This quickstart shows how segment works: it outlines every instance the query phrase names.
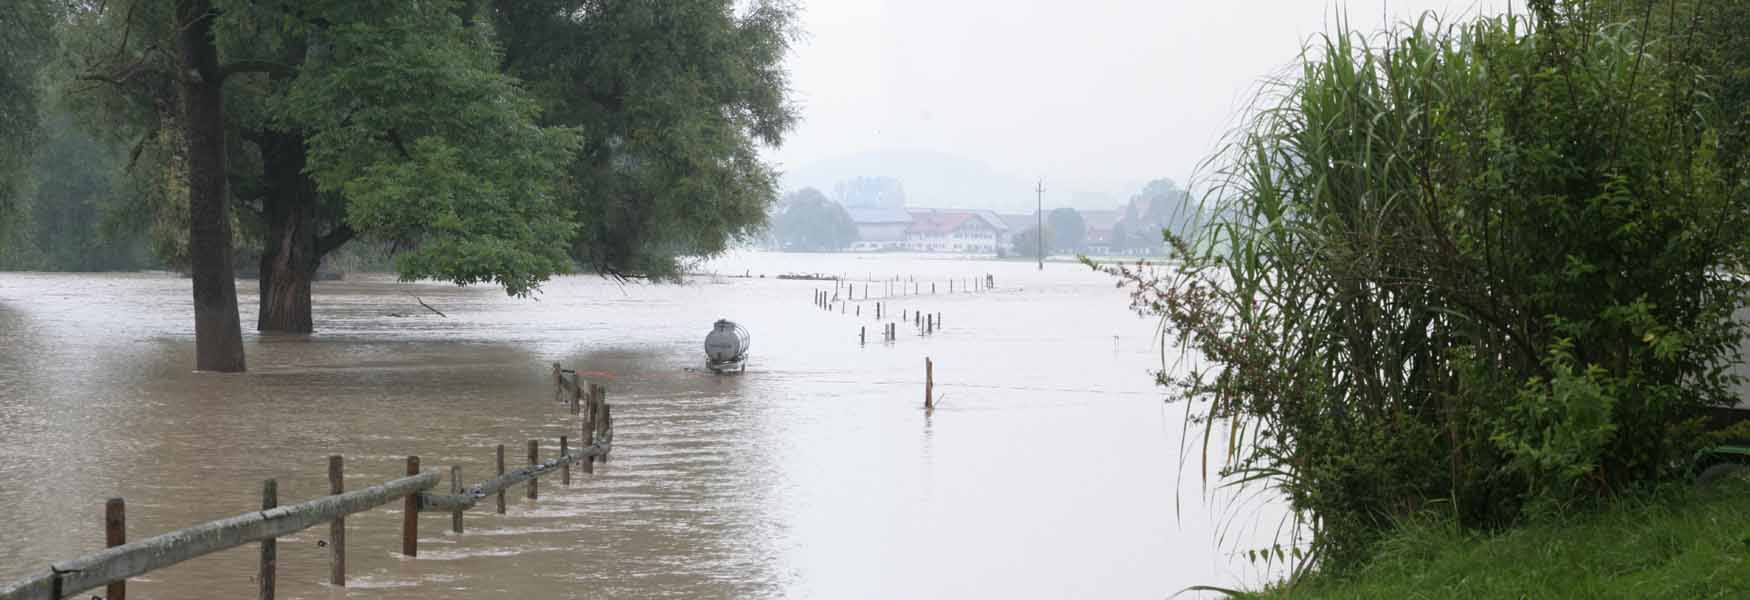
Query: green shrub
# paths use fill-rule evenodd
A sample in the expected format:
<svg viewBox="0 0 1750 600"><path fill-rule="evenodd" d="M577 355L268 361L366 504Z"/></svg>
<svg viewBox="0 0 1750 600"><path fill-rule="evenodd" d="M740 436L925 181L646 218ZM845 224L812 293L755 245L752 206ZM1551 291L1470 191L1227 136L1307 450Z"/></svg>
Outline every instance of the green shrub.
<svg viewBox="0 0 1750 600"><path fill-rule="evenodd" d="M1170 265L1106 267L1132 290L1135 309L1164 318L1164 332L1198 366L1163 370L1159 378L1176 400L1199 403L1205 479L1278 487L1310 530L1309 562L1337 572L1358 565L1394 520L1431 509L1448 513L1463 527L1489 529L1515 524L1529 512L1562 510L1681 472L1696 445L1701 409L1730 403L1728 372L1742 327L1731 318L1748 289L1733 273L1744 273L1750 199L1717 159L1719 136L1697 87L1705 76L1676 53L1658 51L1659 37L1581 2L1534 1L1532 16L1487 17L1448 27L1431 18L1371 37L1340 28L1307 48L1298 74L1270 85L1255 112L1217 160L1204 212L1220 217L1189 240L1166 234L1177 251Z"/></svg>

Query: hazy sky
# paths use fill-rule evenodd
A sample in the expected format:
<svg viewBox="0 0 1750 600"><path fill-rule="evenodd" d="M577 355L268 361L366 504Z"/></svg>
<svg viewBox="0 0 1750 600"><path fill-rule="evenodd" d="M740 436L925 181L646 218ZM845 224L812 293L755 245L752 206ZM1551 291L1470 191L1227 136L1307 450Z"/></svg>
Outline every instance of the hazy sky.
<svg viewBox="0 0 1750 600"><path fill-rule="evenodd" d="M1099 189L1168 175L1181 182L1214 147L1261 78L1288 65L1306 38L1322 30L1344 8L1352 23L1370 30L1430 10L1454 14L1507 6L1506 0L802 0L805 32L790 61L794 98L802 107L803 121L781 149L767 153L783 170L846 154L893 149L929 149L975 159L1007 174Z"/></svg>

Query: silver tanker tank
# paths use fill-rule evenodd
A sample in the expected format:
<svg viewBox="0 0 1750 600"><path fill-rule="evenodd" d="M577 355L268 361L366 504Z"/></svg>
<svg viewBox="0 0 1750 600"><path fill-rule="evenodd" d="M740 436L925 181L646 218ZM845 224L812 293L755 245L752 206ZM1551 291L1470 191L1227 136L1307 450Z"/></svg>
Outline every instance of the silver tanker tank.
<svg viewBox="0 0 1750 600"><path fill-rule="evenodd" d="M707 358L706 367L716 373L723 373L729 371L745 371L745 364L751 343L751 337L747 331L735 323L726 319L720 319L714 325L712 331L705 337L704 348Z"/></svg>

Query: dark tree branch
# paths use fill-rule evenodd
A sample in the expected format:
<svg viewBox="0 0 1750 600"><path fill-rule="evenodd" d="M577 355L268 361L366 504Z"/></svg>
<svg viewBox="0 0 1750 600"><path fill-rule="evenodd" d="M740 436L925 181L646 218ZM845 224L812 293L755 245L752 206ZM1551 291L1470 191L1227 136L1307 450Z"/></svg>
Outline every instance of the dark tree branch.
<svg viewBox="0 0 1750 600"><path fill-rule="evenodd" d="M247 59L233 62L220 67L218 76L220 82L233 75L243 73L265 73L277 76L290 76L294 71L289 65L271 61Z"/></svg>
<svg viewBox="0 0 1750 600"><path fill-rule="evenodd" d="M418 296L413 296L410 294L421 306L438 315L441 317L447 318L446 314L434 308L428 304L423 302Z"/></svg>
<svg viewBox="0 0 1750 600"><path fill-rule="evenodd" d="M253 143L259 147L266 144L267 134L264 130L247 128L239 128L238 133L239 137L246 141Z"/></svg>
<svg viewBox="0 0 1750 600"><path fill-rule="evenodd" d="M398 131L394 129L387 130L387 138L398 151L403 158L410 159L412 158L404 143Z"/></svg>
<svg viewBox="0 0 1750 600"><path fill-rule="evenodd" d="M168 74L149 66L144 57L142 59L131 64L117 69L111 74L107 75L95 72L89 72L76 76L75 80L106 83L119 88L123 88L143 75L157 75L168 78Z"/></svg>
<svg viewBox="0 0 1750 600"><path fill-rule="evenodd" d="M318 237L315 244L315 253L318 258L336 249L356 236L355 230L349 225L343 223L325 235Z"/></svg>
<svg viewBox="0 0 1750 600"><path fill-rule="evenodd" d="M125 170L131 172L141 156L146 145L151 138L158 134L159 128L155 126L148 129L132 147L129 154L129 159Z"/></svg>
<svg viewBox="0 0 1750 600"><path fill-rule="evenodd" d="M133 21L134 9L138 3L130 3L124 21L124 29L121 41L117 46L115 56L118 61L124 54L130 38ZM100 7L98 12L102 13L103 7Z"/></svg>

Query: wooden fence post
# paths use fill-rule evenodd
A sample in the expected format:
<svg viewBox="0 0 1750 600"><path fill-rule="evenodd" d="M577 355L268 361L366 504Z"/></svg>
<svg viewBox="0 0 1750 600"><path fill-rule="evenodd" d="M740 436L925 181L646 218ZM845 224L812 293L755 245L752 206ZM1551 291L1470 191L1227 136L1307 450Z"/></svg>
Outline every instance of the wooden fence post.
<svg viewBox="0 0 1750 600"><path fill-rule="evenodd" d="M125 529L125 498L117 497L106 500L105 508L105 534L107 548L122 545L126 542ZM126 580L109 584L106 590L107 600L125 600L126 594Z"/></svg>
<svg viewBox="0 0 1750 600"><path fill-rule="evenodd" d="M859 327L859 345L866 345L866 327Z"/></svg>
<svg viewBox="0 0 1750 600"><path fill-rule="evenodd" d="M933 362L930 358L926 357L925 407L927 411L933 411Z"/></svg>
<svg viewBox="0 0 1750 600"><path fill-rule="evenodd" d="M346 583L345 549L345 517L339 517L330 522L330 584L337 586L344 587ZM344 492L343 473L343 458L339 455L329 456L328 475L331 494L340 494Z"/></svg>
<svg viewBox="0 0 1750 600"><path fill-rule="evenodd" d="M570 394L569 404L570 413L574 415L579 414L580 410L580 400L582 393L580 378L574 374L571 384L569 388Z"/></svg>
<svg viewBox="0 0 1750 600"><path fill-rule="evenodd" d="M571 463L566 461L562 467L562 486L567 487L571 485ZM566 436L560 436L560 456L565 457L570 454L567 435Z"/></svg>
<svg viewBox="0 0 1750 600"><path fill-rule="evenodd" d="M532 439L527 442L529 465L532 467L538 465L538 441ZM528 481L526 497L531 500L537 499L538 491L538 478L532 476Z"/></svg>
<svg viewBox="0 0 1750 600"><path fill-rule="evenodd" d="M592 383L590 389L588 407L586 414L581 426L580 436L580 444L586 449L594 447L594 425L597 414L595 404L598 386ZM594 474L594 457L584 458L581 464L581 472L588 474Z"/></svg>
<svg viewBox="0 0 1750 600"><path fill-rule="evenodd" d="M505 473L505 449L503 443L496 446L496 458L497 474L501 476ZM496 495L496 512L501 515L506 513L505 493L501 488Z"/></svg>
<svg viewBox="0 0 1750 600"><path fill-rule="evenodd" d="M258 577L260 600L273 600L275 596L275 580L277 557L277 541L274 537L261 541ZM275 479L267 479L263 483L261 504L263 511L277 507L277 483Z"/></svg>
<svg viewBox="0 0 1750 600"><path fill-rule="evenodd" d="M942 328L942 320L941 313L939 312L935 314L935 319L934 328L938 329Z"/></svg>
<svg viewBox="0 0 1750 600"><path fill-rule="evenodd" d="M452 465L450 472L451 486L451 491L452 495L460 495L463 491L462 474L461 467L457 465ZM464 530L464 514L462 509L458 508L452 511L451 518L452 533L461 534Z"/></svg>
<svg viewBox="0 0 1750 600"><path fill-rule="evenodd" d="M600 406L602 414L602 439L609 444L610 454L612 445L613 429L611 414L611 404L607 403L604 395L604 399ZM600 458L603 463L609 462L609 454L603 454Z"/></svg>
<svg viewBox="0 0 1750 600"><path fill-rule="evenodd" d="M554 401L557 403L563 400L561 395L565 388L561 364L555 361L552 365L552 371L554 379L555 388L554 393Z"/></svg>
<svg viewBox="0 0 1750 600"><path fill-rule="evenodd" d="M402 554L409 557L417 557L419 494L409 494L404 498L403 507ZM411 476L420 474L420 461L418 456L408 456L406 462L406 469L405 474Z"/></svg>
<svg viewBox="0 0 1750 600"><path fill-rule="evenodd" d="M609 444L610 450L612 441L611 430L612 426L610 410L611 405L606 400L606 387L598 388L598 397L595 406L597 415L593 424L595 428L594 439L600 442ZM598 461L605 464L610 460L607 453L593 458Z"/></svg>

